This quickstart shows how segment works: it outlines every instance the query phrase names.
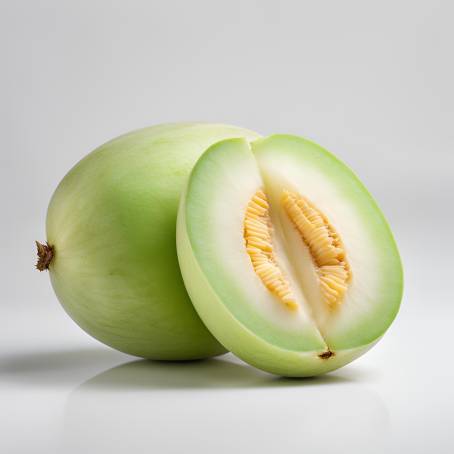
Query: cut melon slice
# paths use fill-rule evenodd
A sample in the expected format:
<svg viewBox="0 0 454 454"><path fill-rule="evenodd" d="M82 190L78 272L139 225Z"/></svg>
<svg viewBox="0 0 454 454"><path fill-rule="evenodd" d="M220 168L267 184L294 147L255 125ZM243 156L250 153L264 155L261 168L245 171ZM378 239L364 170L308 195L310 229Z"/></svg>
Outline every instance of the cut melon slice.
<svg viewBox="0 0 454 454"><path fill-rule="evenodd" d="M213 145L199 159L191 174L180 204L177 231L178 255L184 281L194 306L211 333L228 349L247 362L266 371L285 376L312 376L341 367L366 351L382 336L396 315L402 296L402 268L397 248L388 224L371 196L352 171L334 156L314 143L298 137L283 135L276 135L250 143L243 139L229 139Z"/></svg>

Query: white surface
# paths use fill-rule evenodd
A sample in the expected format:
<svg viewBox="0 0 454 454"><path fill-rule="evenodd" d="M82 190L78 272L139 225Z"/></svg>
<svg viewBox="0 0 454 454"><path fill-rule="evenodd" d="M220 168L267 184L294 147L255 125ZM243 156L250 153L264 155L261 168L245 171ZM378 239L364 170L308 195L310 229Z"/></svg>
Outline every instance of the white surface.
<svg viewBox="0 0 454 454"><path fill-rule="evenodd" d="M303 380L278 378L256 370L227 355L211 360L187 363L165 363L140 360L115 352L96 343L79 331L59 308L55 306L13 315L2 311L0 319L9 321L0 359L0 452L7 454L22 453L125 453L224 453L329 452L368 453L452 453L454 449L452 429L454 421L453 369L449 349L452 325L452 311L437 318L411 319L405 307L389 334L368 354L351 365L323 377Z"/></svg>
<svg viewBox="0 0 454 454"><path fill-rule="evenodd" d="M0 130L1 282L0 323L0 453L82 453L260 453L299 452L449 454L454 453L454 368L452 359L453 329L454 133L453 2L438 0L327 1L283 0L165 0L39 0L0 1ZM153 124L181 120L200 120L238 124L266 134L277 132L305 135L339 155L356 171L381 205L395 232L405 265L406 287L403 308L391 330L375 348L352 365L322 378L302 381L278 379L251 369L228 356L203 363L167 364L140 362L104 347L81 332L57 304L46 275L34 271L34 239L44 240L45 209L55 187L68 169L90 150L125 131Z"/></svg>

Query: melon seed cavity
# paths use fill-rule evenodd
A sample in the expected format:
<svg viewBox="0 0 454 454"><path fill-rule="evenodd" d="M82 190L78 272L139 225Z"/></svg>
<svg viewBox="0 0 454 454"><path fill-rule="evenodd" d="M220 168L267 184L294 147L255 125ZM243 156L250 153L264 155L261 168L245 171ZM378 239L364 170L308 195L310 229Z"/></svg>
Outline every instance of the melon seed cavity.
<svg viewBox="0 0 454 454"><path fill-rule="evenodd" d="M311 202L306 198L296 193L284 190L282 194L281 203L288 217L298 232L301 239L308 248L315 268L320 289L325 304L331 309L338 307L342 303L352 277L350 267L346 257L345 249L340 237L326 216ZM262 190L258 190L247 205L244 221L244 238L247 252L250 258L255 272L267 289L276 296L289 309L294 310L298 308L298 304L292 292L290 284L277 263L272 240L272 228L270 219L269 206L266 195Z"/></svg>

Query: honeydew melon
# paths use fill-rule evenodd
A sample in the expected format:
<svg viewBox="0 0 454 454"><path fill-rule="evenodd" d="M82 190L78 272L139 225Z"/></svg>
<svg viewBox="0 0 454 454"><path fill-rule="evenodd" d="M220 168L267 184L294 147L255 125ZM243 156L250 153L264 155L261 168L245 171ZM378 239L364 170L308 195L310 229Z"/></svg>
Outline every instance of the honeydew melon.
<svg viewBox="0 0 454 454"><path fill-rule="evenodd" d="M191 303L182 281L176 254L175 236L178 202L182 188L194 163L203 151L219 140L234 137L244 137L248 140L258 138L257 134L241 128L215 124L171 124L142 129L117 138L103 145L81 160L63 179L53 195L47 214L47 244L38 244L39 261L37 267L42 270L48 269L54 290L64 309L86 332L102 342L123 352L146 358L168 360L182 360L208 357L226 352L225 350L203 325Z"/></svg>
<svg viewBox="0 0 454 454"><path fill-rule="evenodd" d="M399 254L389 226L375 201L354 173L336 157L316 144L302 138L288 135L275 135L250 142L241 138L224 140L212 146L200 157L192 171L180 202L177 231L178 257L184 281L192 301L203 322L224 347L249 363L268 372L286 376L311 376L337 369L361 355L379 340L396 316L402 296L403 274Z"/></svg>

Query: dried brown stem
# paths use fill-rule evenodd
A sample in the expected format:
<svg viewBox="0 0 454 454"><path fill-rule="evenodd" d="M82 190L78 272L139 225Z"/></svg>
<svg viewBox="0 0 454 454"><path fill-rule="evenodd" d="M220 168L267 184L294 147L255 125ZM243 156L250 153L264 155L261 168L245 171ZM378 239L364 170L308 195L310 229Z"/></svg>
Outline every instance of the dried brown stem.
<svg viewBox="0 0 454 454"><path fill-rule="evenodd" d="M54 248L49 243L43 244L37 241L36 241L38 260L36 264L36 268L40 271L43 271L48 269L54 255Z"/></svg>

